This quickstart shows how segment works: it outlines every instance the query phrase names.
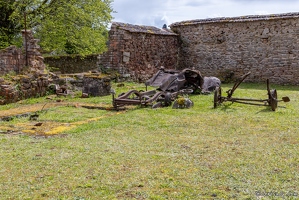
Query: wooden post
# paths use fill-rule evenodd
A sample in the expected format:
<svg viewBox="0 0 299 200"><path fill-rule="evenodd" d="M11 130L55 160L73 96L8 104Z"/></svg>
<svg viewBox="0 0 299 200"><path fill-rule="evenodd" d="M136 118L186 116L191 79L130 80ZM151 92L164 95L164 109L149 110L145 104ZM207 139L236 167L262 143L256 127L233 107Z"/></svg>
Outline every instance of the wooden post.
<svg viewBox="0 0 299 200"><path fill-rule="evenodd" d="M25 40L25 65L28 66L28 52L27 37L27 21L26 10L24 13L24 24L25 28L24 26L25 32L24 38Z"/></svg>

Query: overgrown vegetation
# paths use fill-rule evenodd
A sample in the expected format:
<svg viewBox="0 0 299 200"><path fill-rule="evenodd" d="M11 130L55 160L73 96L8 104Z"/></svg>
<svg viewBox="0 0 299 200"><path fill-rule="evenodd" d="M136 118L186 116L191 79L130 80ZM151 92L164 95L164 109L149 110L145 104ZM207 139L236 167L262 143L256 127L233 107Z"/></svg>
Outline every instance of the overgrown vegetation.
<svg viewBox="0 0 299 200"><path fill-rule="evenodd" d="M39 43L44 51L55 55L70 54L78 54L85 55L95 53L101 53L106 50L106 44L108 36L108 32L107 28L112 19L111 13L114 11L111 6L112 0L107 0L99 1L87 0L83 1L79 0L71 0L67 1L57 0L0 0L0 49L4 48L13 44L16 45L21 45L21 30L26 29L31 29L34 33L34 37L42 41Z"/></svg>
<svg viewBox="0 0 299 200"><path fill-rule="evenodd" d="M292 101L287 104L279 102L279 107L275 113L270 108L227 103L213 110L213 95L203 95L189 96L194 102L194 107L190 109L176 109L166 108L158 109L131 107L124 112L93 110L71 105L79 103L107 106L111 105L111 96L81 99L63 98L65 105L50 108L41 114L38 120L30 123L62 123L66 125L86 121L88 123L78 123L71 128L53 137L35 136L28 134L10 134L1 128L0 141L1 146L0 155L0 179L1 199L299 199L299 155L298 151L299 143L299 123L298 87L272 86L278 90L278 97L289 96ZM233 94L237 97L267 98L266 84L243 84ZM11 109L44 103L51 100L39 98L0 107L1 112ZM0 122L1 127L28 122L28 118L16 118L9 122ZM126 83L124 88L115 88L118 94L133 88L145 89L140 85ZM229 89L232 85L223 85L223 91Z"/></svg>

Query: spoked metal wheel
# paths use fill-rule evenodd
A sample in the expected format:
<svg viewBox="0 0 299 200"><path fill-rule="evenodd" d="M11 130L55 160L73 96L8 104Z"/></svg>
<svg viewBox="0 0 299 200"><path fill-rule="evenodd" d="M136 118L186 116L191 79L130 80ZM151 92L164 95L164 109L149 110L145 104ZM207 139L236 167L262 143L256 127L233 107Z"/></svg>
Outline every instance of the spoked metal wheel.
<svg viewBox="0 0 299 200"><path fill-rule="evenodd" d="M217 107L221 102L221 87L216 87L215 91L214 92L214 108L218 108Z"/></svg>
<svg viewBox="0 0 299 200"><path fill-rule="evenodd" d="M277 93L276 89L272 89L274 90L270 90L269 99L269 104L271 107L272 111L275 111L278 105L277 94Z"/></svg>
<svg viewBox="0 0 299 200"><path fill-rule="evenodd" d="M167 93L160 96L160 98L156 99L158 100L154 102L156 103L153 103L152 108L156 108L165 107L171 106L172 102L172 97L171 93L167 92Z"/></svg>

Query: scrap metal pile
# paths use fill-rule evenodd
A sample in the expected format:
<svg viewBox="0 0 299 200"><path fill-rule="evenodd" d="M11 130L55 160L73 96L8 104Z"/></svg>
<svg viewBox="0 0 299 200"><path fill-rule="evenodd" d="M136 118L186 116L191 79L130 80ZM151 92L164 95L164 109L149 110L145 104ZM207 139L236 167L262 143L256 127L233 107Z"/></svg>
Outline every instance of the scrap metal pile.
<svg viewBox="0 0 299 200"><path fill-rule="evenodd" d="M220 87L221 82L218 78L214 77L202 77L201 73L197 70L185 69L181 71L173 70L167 70L162 67L152 78L145 82L146 87L146 91L131 90L125 93L120 94L116 99L114 92L113 94L113 105L116 110L126 105L131 105L152 106L152 108L156 108L160 107L171 106L174 100L173 108L188 108L193 106L193 102L188 98L188 94L195 93L201 93L205 94L210 93L215 90L216 87ZM147 91L147 86L158 87L154 90Z"/></svg>
<svg viewBox="0 0 299 200"><path fill-rule="evenodd" d="M152 106L152 108L164 107L173 105L172 108L189 108L193 106L193 102L187 96L192 93L207 94L214 92L214 108L215 108L225 102L240 103L261 106L270 106L273 111L275 111L280 101L286 102L290 101L289 97L282 97L282 101L277 99L277 93L276 89L270 89L269 83L269 79L267 79L267 86L268 98L266 99L233 98L232 96L234 92L238 87L250 73L245 74L240 80L234 84L233 88L227 91L227 97L222 96L221 81L215 77L203 77L198 70L185 69L181 71L173 70L167 70L162 67L152 78L145 82L146 87L146 91L131 90L125 93L120 94L117 98L113 92L113 107L117 110L126 105L131 105ZM154 90L147 91L148 86L158 87Z"/></svg>

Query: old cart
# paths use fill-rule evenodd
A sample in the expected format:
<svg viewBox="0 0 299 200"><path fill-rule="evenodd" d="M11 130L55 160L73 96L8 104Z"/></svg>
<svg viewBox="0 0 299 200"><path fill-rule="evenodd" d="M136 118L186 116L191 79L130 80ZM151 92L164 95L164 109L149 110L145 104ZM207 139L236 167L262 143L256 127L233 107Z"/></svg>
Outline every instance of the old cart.
<svg viewBox="0 0 299 200"><path fill-rule="evenodd" d="M173 97L170 93L166 93L162 91L153 90L147 91L143 91L131 90L127 92L122 94L120 94L116 99L113 93L113 105L115 109L118 109L126 105L134 105L149 106L149 105L153 106L155 102L159 102L157 101L163 102L167 107L168 103L170 106Z"/></svg>
<svg viewBox="0 0 299 200"><path fill-rule="evenodd" d="M184 95L192 93L201 87L203 83L203 78L198 70L185 69L181 71L173 70L168 70L161 68L154 76L145 83L146 87L146 91L131 90L125 93L120 94L117 98L114 92L113 97L113 105L116 110L126 105L132 105L151 106L154 108L166 106L170 106L175 99L176 99L179 94ZM158 87L154 90L147 91L147 86Z"/></svg>
<svg viewBox="0 0 299 200"><path fill-rule="evenodd" d="M214 92L214 108L223 103L228 101L234 103L234 102L239 103L252 105L263 106L270 106L273 111L277 110L278 103L279 101L288 102L290 101L289 97L282 97L282 100L278 100L277 97L277 93L276 89L270 89L269 83L269 79L267 79L267 90L268 98L266 99L258 99L240 98L236 98L232 97L233 93L244 80L244 79L250 75L250 72L246 73L248 74L243 75L241 79L233 85L233 87L226 92L227 96L226 97L222 96L222 91L221 87L217 87Z"/></svg>

